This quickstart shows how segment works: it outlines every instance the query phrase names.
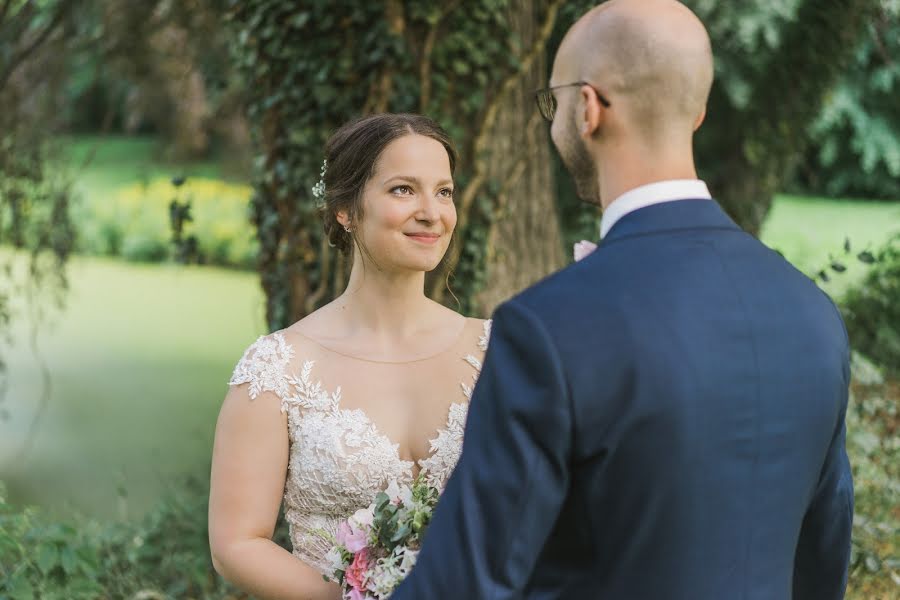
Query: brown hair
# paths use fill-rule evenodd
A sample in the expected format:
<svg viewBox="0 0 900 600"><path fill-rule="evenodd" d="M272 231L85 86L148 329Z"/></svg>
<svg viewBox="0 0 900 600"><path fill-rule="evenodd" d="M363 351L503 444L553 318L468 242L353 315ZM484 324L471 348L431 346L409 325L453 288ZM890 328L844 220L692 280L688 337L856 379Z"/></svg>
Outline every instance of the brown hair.
<svg viewBox="0 0 900 600"><path fill-rule="evenodd" d="M423 115L384 113L360 118L347 123L338 129L326 143L325 152L327 167L324 178L325 188L324 205L322 210L324 228L330 243L346 254L352 249L353 233L348 233L337 220L337 213L342 210L347 211L351 223L356 224L362 216L362 194L367 182L374 172L379 158L388 144L405 135L416 134L432 138L442 144L446 150L449 158L451 174L455 171L457 155L448 135L435 121Z"/></svg>

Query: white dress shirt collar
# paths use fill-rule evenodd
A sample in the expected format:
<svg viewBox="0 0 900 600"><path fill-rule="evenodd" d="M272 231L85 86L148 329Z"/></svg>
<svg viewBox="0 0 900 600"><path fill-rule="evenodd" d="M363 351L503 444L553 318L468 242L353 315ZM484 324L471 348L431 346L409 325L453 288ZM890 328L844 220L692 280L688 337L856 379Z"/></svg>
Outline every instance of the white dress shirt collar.
<svg viewBox="0 0 900 600"><path fill-rule="evenodd" d="M604 210L601 221L600 238L604 238L617 221L629 213L645 207L660 203L688 199L712 199L706 184L700 179L685 179L683 180L670 180L657 182L641 186L628 191L617 198Z"/></svg>

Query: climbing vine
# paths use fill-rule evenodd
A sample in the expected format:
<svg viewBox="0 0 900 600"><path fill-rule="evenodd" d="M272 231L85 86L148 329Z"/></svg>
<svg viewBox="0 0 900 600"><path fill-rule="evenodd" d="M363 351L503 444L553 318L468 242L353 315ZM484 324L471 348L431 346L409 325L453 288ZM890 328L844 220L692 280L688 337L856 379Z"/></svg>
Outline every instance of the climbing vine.
<svg viewBox="0 0 900 600"><path fill-rule="evenodd" d="M322 234L318 209L310 188L318 179L325 140L339 125L356 116L383 111L424 113L436 119L454 139L461 156L456 172L459 219L458 238L446 261L455 263L455 276L450 278L452 291L466 312L474 309L474 297L484 283L485 253L501 184L487 175L485 143L512 84L544 50L561 1L534 3L543 36L533 46L525 48L507 22L512 0L478 0L437 3L423 0L389 0L366 3L343 0L313 0L302 3L288 0L247 0L233 3L228 16L234 31L234 54L250 92L248 111L259 151L252 211L260 242L259 268L268 300L267 316L270 327L282 327L322 305L342 290L350 267L327 243ZM441 301L453 302L444 273L434 272L427 281L428 294Z"/></svg>

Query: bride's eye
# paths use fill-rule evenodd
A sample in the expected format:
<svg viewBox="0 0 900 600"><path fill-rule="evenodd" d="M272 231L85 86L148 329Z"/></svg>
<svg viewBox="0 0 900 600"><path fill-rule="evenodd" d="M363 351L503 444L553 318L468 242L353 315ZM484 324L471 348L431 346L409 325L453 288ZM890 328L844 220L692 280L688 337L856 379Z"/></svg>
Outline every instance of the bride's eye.
<svg viewBox="0 0 900 600"><path fill-rule="evenodd" d="M443 196L443 197L452 199L453 197L453 190L450 188L443 188L439 191L439 195Z"/></svg>
<svg viewBox="0 0 900 600"><path fill-rule="evenodd" d="M412 188L407 185L394 186L390 191L393 194L399 195L403 195L412 194L413 192Z"/></svg>

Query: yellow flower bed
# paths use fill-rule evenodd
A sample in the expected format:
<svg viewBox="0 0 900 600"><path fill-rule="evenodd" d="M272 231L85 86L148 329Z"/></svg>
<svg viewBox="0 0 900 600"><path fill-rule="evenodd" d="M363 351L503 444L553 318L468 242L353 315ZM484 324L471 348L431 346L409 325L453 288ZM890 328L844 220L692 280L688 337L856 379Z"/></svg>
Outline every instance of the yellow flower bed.
<svg viewBox="0 0 900 600"><path fill-rule="evenodd" d="M145 184L137 183L120 188L108 197L90 197L75 211L82 249L93 254L116 255L130 260L161 261L171 256L171 230L169 218L169 205L173 199L190 202L193 221L186 226L186 234L196 236L203 261L213 264L246 267L253 265L257 251L254 229L249 221L248 206L252 191L250 186L203 178L191 178L178 188L167 178L157 178Z"/></svg>

